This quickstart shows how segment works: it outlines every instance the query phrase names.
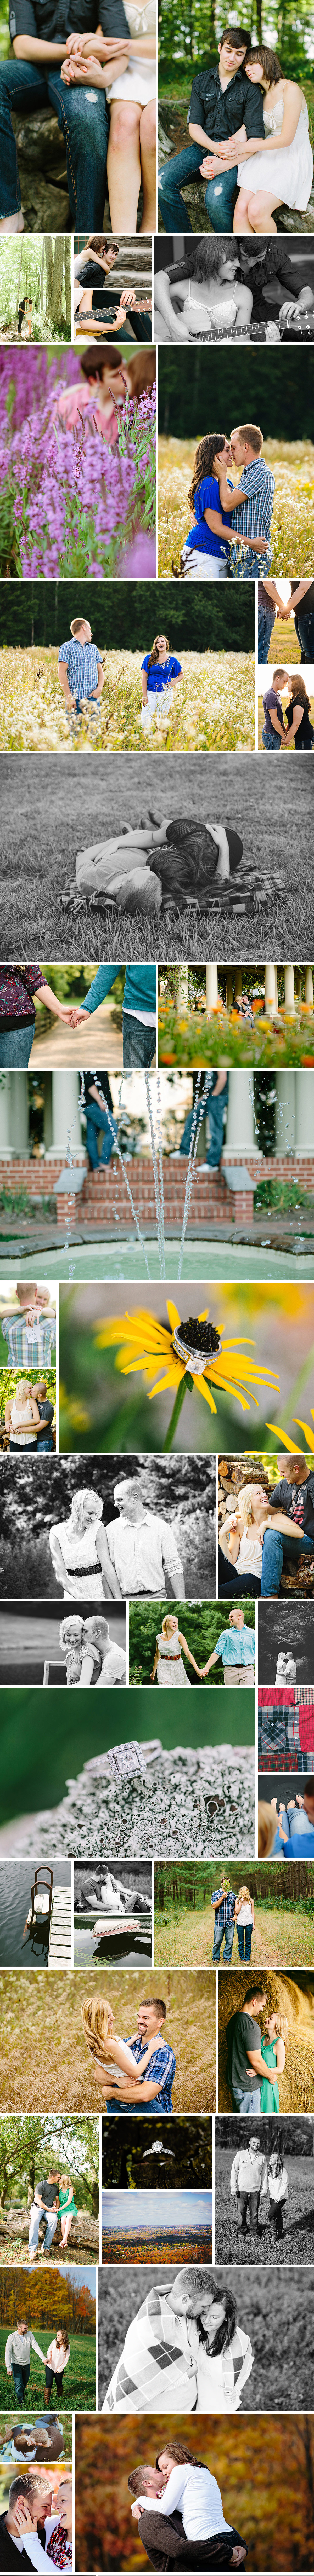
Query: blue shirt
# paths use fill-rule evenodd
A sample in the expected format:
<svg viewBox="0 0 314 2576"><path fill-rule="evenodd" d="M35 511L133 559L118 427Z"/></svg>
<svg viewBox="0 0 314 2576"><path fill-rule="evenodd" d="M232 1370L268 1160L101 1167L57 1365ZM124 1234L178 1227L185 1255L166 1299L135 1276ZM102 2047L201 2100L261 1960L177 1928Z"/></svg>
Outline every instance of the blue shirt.
<svg viewBox="0 0 314 2576"><path fill-rule="evenodd" d="M180 676L182 667L173 654L169 655L166 661L161 664L159 661L153 664L149 673L148 666L151 655L147 654L144 659L141 666L142 670L148 673L147 687L148 692L152 691L159 693L170 684L172 678Z"/></svg>
<svg viewBox="0 0 314 2576"><path fill-rule="evenodd" d="M217 1656L221 1655L224 1665L242 1665L254 1664L255 1654L255 1629L249 1628L244 1624L241 1630L230 1628L222 1632L216 1643L215 1652Z"/></svg>
<svg viewBox="0 0 314 2576"><path fill-rule="evenodd" d="M142 2103L140 2097L138 2102L128 2103L118 2092L115 2100L110 2100L106 2106L109 2113L113 2111L131 2113L151 2113L156 2109L159 2113L171 2115L172 2111L172 2087L176 2070L176 2060L173 2050L157 2036L156 2048L152 2053L143 2080L151 2082L154 2077L157 2084L162 2082L162 2093L150 2098L147 2102ZM125 2043L131 2050L136 2063L139 2064L146 2051L146 2042L128 2037Z"/></svg>
<svg viewBox="0 0 314 2576"><path fill-rule="evenodd" d="M248 537L259 537L267 542L267 551L260 556L249 551L241 560L241 549L238 545L230 550L230 571L242 580L266 573L271 560L271 546L269 541L275 485L273 475L260 456L244 468L239 484L234 491L233 526Z"/></svg>
<svg viewBox="0 0 314 2576"><path fill-rule="evenodd" d="M290 1830L285 1835L285 1841L281 1839L278 1826L273 1847L272 1857L277 1856L289 1861L291 1857L314 1860L314 1827L304 1810L304 1819L302 1823L302 1830L294 1830L296 1823L296 1819L292 1813L291 1817ZM299 1818L301 1810L296 1810Z"/></svg>
<svg viewBox="0 0 314 2576"><path fill-rule="evenodd" d="M155 965L138 964L125 966L125 984L123 998L123 1009L133 1015L137 1015L142 1019L145 1015L151 1024L155 1024L156 1014L156 974ZM101 965L94 978L83 1009L92 1014L106 998L121 970L119 966Z"/></svg>
<svg viewBox="0 0 314 2576"><path fill-rule="evenodd" d="M206 477L202 480L194 494L194 509L197 523L196 527L190 528L186 541L188 546L196 546L198 550L206 551L223 559L229 557L230 545L222 540L208 525L204 516L205 509L219 513L230 537L230 519L222 510L221 505L218 479Z"/></svg>
<svg viewBox="0 0 314 2576"><path fill-rule="evenodd" d="M102 662L102 658L94 642L81 642L76 638L71 637L59 648L58 663L66 664L70 692L80 697L90 696L97 687L99 666Z"/></svg>

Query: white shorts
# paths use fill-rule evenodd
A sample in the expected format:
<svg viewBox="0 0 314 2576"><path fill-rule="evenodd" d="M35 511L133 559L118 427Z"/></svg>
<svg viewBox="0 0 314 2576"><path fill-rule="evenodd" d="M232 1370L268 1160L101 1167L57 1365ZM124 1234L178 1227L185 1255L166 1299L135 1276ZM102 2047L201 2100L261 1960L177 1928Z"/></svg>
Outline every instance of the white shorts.
<svg viewBox="0 0 314 2576"><path fill-rule="evenodd" d="M197 549L195 546L191 547L185 544L182 550L182 560L184 564L185 577L195 580L209 580L213 581L227 579L228 561Z"/></svg>

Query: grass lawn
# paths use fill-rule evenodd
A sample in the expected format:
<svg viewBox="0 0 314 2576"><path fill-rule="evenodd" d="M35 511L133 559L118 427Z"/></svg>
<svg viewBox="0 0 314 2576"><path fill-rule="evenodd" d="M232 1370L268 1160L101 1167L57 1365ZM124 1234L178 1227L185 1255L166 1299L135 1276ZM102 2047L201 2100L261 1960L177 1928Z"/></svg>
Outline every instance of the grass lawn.
<svg viewBox="0 0 314 2576"><path fill-rule="evenodd" d="M271 534L272 553L270 570L272 577L294 576L302 563L302 577L313 572L313 518L314 448L310 440L287 442L280 440L267 439L263 448L263 458L275 475L275 492ZM191 513L188 495L195 455L196 439L168 438L162 435L159 439L159 573L161 578L171 578L173 556L179 566L181 549L191 523Z"/></svg>
<svg viewBox="0 0 314 2576"><path fill-rule="evenodd" d="M113 651L104 655L105 683L96 723L86 715L83 720L69 722L57 676L58 660L57 648L41 648L41 679L36 685L37 651L8 648L0 656L0 749L7 751L70 751L91 749L104 752L130 750L146 754L195 744L196 749L255 749L255 655L246 653L182 652L182 679L179 692L174 693L172 708L161 727L155 721L149 736L141 728L141 653Z"/></svg>
<svg viewBox="0 0 314 2576"><path fill-rule="evenodd" d="M252 2236L247 2228L246 2237L237 2235L236 2206L230 2195L230 2176L232 2160L232 2151L215 2143L215 2261L222 2261L226 2264L276 2264L311 2263L314 2253L314 2161L288 2155L285 2159L289 2178L288 2204L284 2217L284 2235L277 2243L273 2238L264 2212L260 2218L261 2234ZM236 2122L234 2124L236 2149Z"/></svg>
<svg viewBox="0 0 314 2576"><path fill-rule="evenodd" d="M70 2361L65 2372L60 2414L66 2408L68 2414L73 2409L95 2408L96 2394L95 2364L96 2360L96 2341L94 2336L75 2334L69 2329ZM43 2367L36 2353L31 2352L30 2378L25 2391L22 2412L27 2411L32 2418L34 2409L43 2410L45 2380ZM0 2406L14 2405L15 2381L7 2377L5 2365L5 2347L9 2328L0 2327ZM32 2328L45 2355L52 2340L51 2329L47 2333L37 2321ZM31 2268L27 2273L27 2312L31 2313ZM55 2384L50 2402L53 2409L57 2406Z"/></svg>
<svg viewBox="0 0 314 2576"><path fill-rule="evenodd" d="M252 1939L250 1974L258 1967L281 1966L308 1966L314 1961L314 1916L309 1903L307 1910L297 1903L292 1907L286 1906L273 1913L259 1903L255 1911L255 1932ZM155 1964L176 1966L203 1967L212 1964L214 1914L209 1905L196 1912L189 1905L177 1912L175 1908L160 1913L155 1910L154 1923ZM235 1932L232 1959L233 1969L240 1965L237 1937ZM223 1948L219 1963L223 1965ZM219 1873L215 1884L219 1885Z"/></svg>
<svg viewBox="0 0 314 2576"><path fill-rule="evenodd" d="M8 959L29 953L57 960L65 954L97 964L104 954L110 924L110 954L114 961L156 959L236 959L239 953L239 926L229 913L212 904L204 917L193 903L179 914L172 905L151 917L84 902L80 911L62 910L62 898L74 876L77 851L127 826L146 825L148 815L160 823L164 812L174 818L182 812L182 795L191 820L206 820L209 812L231 820L245 842L242 869L250 879L250 908L240 932L247 960L267 956L303 958L312 953L314 930L311 777L308 760L301 761L301 772L283 762L278 779L278 764L263 762L263 798L255 788L251 759L240 752L230 771L229 754L212 755L209 801L207 761L188 748L184 760L184 779L177 756L169 751L164 772L162 750L151 779L152 793L148 808L141 755L136 754L118 770L114 757L107 765L105 805L101 764L95 760L78 766L50 758L37 766L23 755L13 768L10 758L2 760L2 957ZM241 891L241 868L236 887Z"/></svg>

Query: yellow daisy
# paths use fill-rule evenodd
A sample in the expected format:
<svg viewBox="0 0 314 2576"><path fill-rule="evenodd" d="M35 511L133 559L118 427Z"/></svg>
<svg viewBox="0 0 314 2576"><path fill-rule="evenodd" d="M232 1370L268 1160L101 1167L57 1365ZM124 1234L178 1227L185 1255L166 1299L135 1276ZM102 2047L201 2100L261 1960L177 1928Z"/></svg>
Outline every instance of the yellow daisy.
<svg viewBox="0 0 314 2576"><path fill-rule="evenodd" d="M182 1324L178 1310L169 1299L167 1306L169 1329L164 1326L147 1309L139 1309L134 1314L101 1322L96 1332L96 1347L101 1348L117 1347L116 1367L124 1374L141 1372L148 1381L153 1380L150 1399L169 1390L174 1394L176 1400L170 1428L172 1437L185 1392L198 1390L215 1415L217 1410L213 1390L237 1397L242 1410L250 1410L250 1399L258 1405L257 1389L278 1388L278 1379L270 1369L256 1365L250 1354L255 1345L251 1343L245 1352L242 1340L224 1340L209 1319L208 1310Z"/></svg>

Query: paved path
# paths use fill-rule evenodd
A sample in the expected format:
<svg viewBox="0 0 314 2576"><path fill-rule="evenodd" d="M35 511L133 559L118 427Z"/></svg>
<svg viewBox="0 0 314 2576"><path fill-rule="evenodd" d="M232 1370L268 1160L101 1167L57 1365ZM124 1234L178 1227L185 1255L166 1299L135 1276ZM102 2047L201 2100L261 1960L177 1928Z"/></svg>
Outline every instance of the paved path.
<svg viewBox="0 0 314 2576"><path fill-rule="evenodd" d="M123 1062L122 1035L122 1015L120 1032L113 1024L114 1005L103 1004L76 1030L68 1029L65 1023L51 1019L51 1026L45 1036L34 1038L29 1061L29 1072L46 1069L65 1068L90 1069L91 1062L98 1069L121 1071Z"/></svg>

